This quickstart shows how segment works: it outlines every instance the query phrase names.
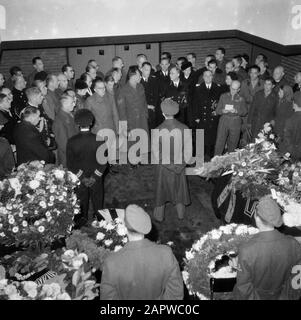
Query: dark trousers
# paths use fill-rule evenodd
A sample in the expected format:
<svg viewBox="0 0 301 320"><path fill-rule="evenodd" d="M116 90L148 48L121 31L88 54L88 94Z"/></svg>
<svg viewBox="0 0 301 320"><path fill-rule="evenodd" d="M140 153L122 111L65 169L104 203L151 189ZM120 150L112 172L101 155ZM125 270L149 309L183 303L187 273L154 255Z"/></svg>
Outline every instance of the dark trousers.
<svg viewBox="0 0 301 320"><path fill-rule="evenodd" d="M93 186L88 188L82 184L79 187L77 191L77 195L80 201L81 212L81 216L86 219L88 220L89 206L89 202L91 198L91 200L93 208L93 216L95 217L98 210L99 210L103 209L104 191L103 180L102 178L98 178Z"/></svg>

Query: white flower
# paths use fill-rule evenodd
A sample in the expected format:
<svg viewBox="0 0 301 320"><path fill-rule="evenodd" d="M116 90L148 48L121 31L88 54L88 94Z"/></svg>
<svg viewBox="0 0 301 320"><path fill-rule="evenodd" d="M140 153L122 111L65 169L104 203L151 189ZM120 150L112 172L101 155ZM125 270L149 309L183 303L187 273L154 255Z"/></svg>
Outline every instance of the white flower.
<svg viewBox="0 0 301 320"><path fill-rule="evenodd" d="M24 220L22 223L23 228L24 227L27 227L28 225L27 221Z"/></svg>
<svg viewBox="0 0 301 320"><path fill-rule="evenodd" d="M30 298L35 298L37 295L37 284L35 282L31 281L26 281L23 283L24 285L23 287L24 289L27 293Z"/></svg>
<svg viewBox="0 0 301 320"><path fill-rule="evenodd" d="M259 139L264 139L264 134L263 133L259 133L258 136Z"/></svg>
<svg viewBox="0 0 301 320"><path fill-rule="evenodd" d="M101 233L103 232L98 232L96 238L96 240L100 241L104 239L105 238L105 234Z"/></svg>
<svg viewBox="0 0 301 320"><path fill-rule="evenodd" d="M43 226L39 226L38 229L39 232L42 233L45 231L45 227Z"/></svg>
<svg viewBox="0 0 301 320"><path fill-rule="evenodd" d="M128 239L127 238L123 238L122 240L122 244L123 242L124 244L128 242Z"/></svg>
<svg viewBox="0 0 301 320"><path fill-rule="evenodd" d="M189 280L189 273L186 271L182 271L182 276L185 283L186 285L188 278Z"/></svg>
<svg viewBox="0 0 301 320"><path fill-rule="evenodd" d="M242 167L245 167L247 165L246 162L242 162L241 166L242 164Z"/></svg>
<svg viewBox="0 0 301 320"><path fill-rule="evenodd" d="M19 180L16 178L11 178L9 179L8 179L12 188L15 190L16 194L20 194L20 192L22 185L21 185Z"/></svg>
<svg viewBox="0 0 301 320"><path fill-rule="evenodd" d="M74 215L79 214L80 210L78 209L74 209L74 214L76 214Z"/></svg>
<svg viewBox="0 0 301 320"><path fill-rule="evenodd" d="M69 249L70 250L66 250L63 255L64 257L65 255L65 257L70 259L71 257L71 259L75 256L75 252L73 250Z"/></svg>
<svg viewBox="0 0 301 320"><path fill-rule="evenodd" d="M61 292L61 288L59 284L57 283L52 283L50 284L44 284L42 288L41 295L45 295L50 298L56 298Z"/></svg>
<svg viewBox="0 0 301 320"><path fill-rule="evenodd" d="M54 196L50 196L49 199L52 203L55 199L55 197Z"/></svg>
<svg viewBox="0 0 301 320"><path fill-rule="evenodd" d="M34 224L34 226L38 226L42 223L39 221L35 221Z"/></svg>
<svg viewBox="0 0 301 320"><path fill-rule="evenodd" d="M238 235L247 234L248 232L248 227L245 225L239 225L235 231L235 234Z"/></svg>
<svg viewBox="0 0 301 320"><path fill-rule="evenodd" d="M292 201L291 200L289 204L285 206L285 212L283 215L283 223L289 227L301 226L301 213L300 215L301 210L301 206L299 203Z"/></svg>
<svg viewBox="0 0 301 320"><path fill-rule="evenodd" d="M1 279L0 282L0 290L5 290L3 289L7 286L8 280L9 279Z"/></svg>
<svg viewBox="0 0 301 320"><path fill-rule="evenodd" d="M70 179L71 179L72 183L77 183L79 180L77 176L71 172L69 170L68 175Z"/></svg>
<svg viewBox="0 0 301 320"><path fill-rule="evenodd" d="M12 233L16 233L20 230L19 229L16 225L15 227L13 227L12 231L14 232Z"/></svg>
<svg viewBox="0 0 301 320"><path fill-rule="evenodd" d="M45 201L40 201L39 205L44 209L47 207L47 203L46 205Z"/></svg>
<svg viewBox="0 0 301 320"><path fill-rule="evenodd" d="M191 250L190 251L186 251L185 256L187 260L190 260L194 258L194 255Z"/></svg>
<svg viewBox="0 0 301 320"><path fill-rule="evenodd" d="M29 187L34 190L38 188L40 186L40 182L36 180L33 180L29 182Z"/></svg>
<svg viewBox="0 0 301 320"><path fill-rule="evenodd" d="M115 228L113 224L112 223L108 223L104 226L105 228L105 229L109 231L114 229Z"/></svg>
<svg viewBox="0 0 301 320"><path fill-rule="evenodd" d="M61 170L57 169L53 171L55 177L58 179L62 180L64 178L65 174L65 172Z"/></svg>
<svg viewBox="0 0 301 320"><path fill-rule="evenodd" d="M57 300L71 300L71 298L68 293L65 292L65 293L57 295Z"/></svg>
<svg viewBox="0 0 301 320"><path fill-rule="evenodd" d="M37 172L35 176L35 180L40 181L45 179L45 172L40 170L40 171Z"/></svg>
<svg viewBox="0 0 301 320"><path fill-rule="evenodd" d="M64 199L64 197L63 196L59 196L58 199L59 201L63 201Z"/></svg>
<svg viewBox="0 0 301 320"><path fill-rule="evenodd" d="M8 223L9 221L9 224L14 224L15 223L15 219L14 218L10 218L12 219L9 219Z"/></svg>
<svg viewBox="0 0 301 320"><path fill-rule="evenodd" d="M0 234L0 237L5 237L5 235L2 231Z"/></svg>
<svg viewBox="0 0 301 320"><path fill-rule="evenodd" d="M4 290L5 294L9 296L14 295L15 295L19 292L17 292L17 288L12 284L9 284L9 286L8 284Z"/></svg>
<svg viewBox="0 0 301 320"><path fill-rule="evenodd" d="M275 135L274 134L270 134L269 137L270 139L274 139L275 137Z"/></svg>
<svg viewBox="0 0 301 320"><path fill-rule="evenodd" d="M243 172L239 172L238 175L241 177L244 175Z"/></svg>
<svg viewBox="0 0 301 320"><path fill-rule="evenodd" d="M109 247L109 246L113 244L113 240L105 240L104 242L105 246Z"/></svg>
<svg viewBox="0 0 301 320"><path fill-rule="evenodd" d="M125 236L127 233L127 228L124 226L126 225L120 224L117 226L117 233L121 236Z"/></svg>
<svg viewBox="0 0 301 320"><path fill-rule="evenodd" d="M114 252L116 252L120 250L121 248L122 250L122 246L116 246L114 250Z"/></svg>
<svg viewBox="0 0 301 320"><path fill-rule="evenodd" d="M220 239L221 235L222 237L222 232L218 230L213 230L210 232L212 239L216 240Z"/></svg>
<svg viewBox="0 0 301 320"><path fill-rule="evenodd" d="M17 215L22 218L23 217L23 213L21 212Z"/></svg>

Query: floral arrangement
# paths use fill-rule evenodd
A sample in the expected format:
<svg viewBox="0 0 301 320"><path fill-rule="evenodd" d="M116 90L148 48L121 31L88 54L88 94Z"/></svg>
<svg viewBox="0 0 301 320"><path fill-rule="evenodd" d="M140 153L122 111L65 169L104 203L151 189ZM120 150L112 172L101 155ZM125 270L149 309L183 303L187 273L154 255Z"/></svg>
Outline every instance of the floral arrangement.
<svg viewBox="0 0 301 320"><path fill-rule="evenodd" d="M118 252L128 241L127 234L127 230L123 222L119 217L114 220L109 222L105 220L98 221L96 220L92 222L92 226L94 230L94 235L92 235L96 241L97 245L101 246L111 251Z"/></svg>
<svg viewBox="0 0 301 320"><path fill-rule="evenodd" d="M75 250L81 253L85 253L88 257L90 265L92 269L97 269L102 270L102 266L105 259L111 252L111 251L100 246L96 242L92 237L85 233L79 230L75 230L66 240L66 247L69 249Z"/></svg>
<svg viewBox="0 0 301 320"><path fill-rule="evenodd" d="M77 176L63 168L49 165L45 166L43 161L35 161L28 164L23 164L18 167L16 172L12 173L9 178L0 182L0 243L8 245L12 244L16 245L41 247L48 245L56 239L63 237L69 234L72 228L74 215L79 213L79 207L74 189L79 183Z"/></svg>
<svg viewBox="0 0 301 320"><path fill-rule="evenodd" d="M280 170L277 180L277 185L271 191L273 197L284 210L283 218L284 224L290 227L301 227L301 162L293 163L294 164L285 163Z"/></svg>
<svg viewBox="0 0 301 320"><path fill-rule="evenodd" d="M200 300L207 300L210 295L210 278L236 278L236 272L229 262L231 258L237 256L238 248L242 242L249 240L252 236L258 232L258 229L244 225L229 224L229 225L220 227L219 229L215 229L205 234L197 241L193 244L191 249L186 252L184 262L185 262L184 269L182 273L184 281L190 293L197 295ZM225 255L228 263L222 264L222 268L217 268L217 262L224 259Z"/></svg>
<svg viewBox="0 0 301 320"><path fill-rule="evenodd" d="M272 127L270 123L266 123L256 139L254 143L248 145L242 149L238 149L237 151L220 156L215 157L201 168L196 169L196 173L201 176L209 178L214 178L223 175L232 174L233 177L238 176L234 180L233 186L236 186L239 190L243 189L250 184L260 186L264 182L267 175L276 168L277 168L283 159L276 153L277 139L275 135L272 131ZM251 193L253 192L247 189L241 191L244 193ZM257 181L253 179L258 179Z"/></svg>
<svg viewBox="0 0 301 320"><path fill-rule="evenodd" d="M93 300L98 294L98 286L92 277L92 273L88 264L88 257L86 254L71 250L63 250L62 255L54 251L51 255L45 254L38 258L42 261L45 260L49 265L50 263L56 272L56 276L42 282L42 284L32 281L14 281L6 278L6 271L4 267L0 265L0 299L9 300Z"/></svg>

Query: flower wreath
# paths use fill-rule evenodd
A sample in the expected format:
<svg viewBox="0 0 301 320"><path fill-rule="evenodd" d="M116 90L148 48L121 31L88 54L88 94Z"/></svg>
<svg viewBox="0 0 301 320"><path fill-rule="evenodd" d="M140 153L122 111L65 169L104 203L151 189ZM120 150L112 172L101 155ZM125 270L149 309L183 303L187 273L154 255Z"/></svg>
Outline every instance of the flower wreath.
<svg viewBox="0 0 301 320"><path fill-rule="evenodd" d="M230 224L229 225L220 227L219 229L215 229L202 236L199 240L195 242L190 250L186 251L185 265L182 273L184 281L190 294L195 294L200 300L207 300L210 295L210 278L236 278L236 271L228 264L217 271L216 262L221 260L223 256L227 256L230 259L238 253L238 248L242 242L249 240L252 236L258 232L258 229L244 225Z"/></svg>

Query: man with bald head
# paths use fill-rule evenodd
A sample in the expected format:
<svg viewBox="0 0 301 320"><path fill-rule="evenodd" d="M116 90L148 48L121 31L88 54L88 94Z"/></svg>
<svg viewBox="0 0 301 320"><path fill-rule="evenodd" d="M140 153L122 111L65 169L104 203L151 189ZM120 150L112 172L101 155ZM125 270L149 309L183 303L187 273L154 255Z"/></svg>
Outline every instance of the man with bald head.
<svg viewBox="0 0 301 320"><path fill-rule="evenodd" d="M247 110L245 99L241 97L239 93L241 84L236 80L232 82L229 93L225 93L221 95L217 108L216 113L221 116L219 122L216 142L215 149L215 155L222 155L225 149L226 144L227 146L227 152L233 152L238 147L240 138L241 129L242 121L242 117L246 116Z"/></svg>
<svg viewBox="0 0 301 320"><path fill-rule="evenodd" d="M217 128L218 124L218 117L215 113L215 109L221 93L221 89L213 80L213 76L211 71L207 70L203 74L201 83L197 83L193 91L192 100L192 111L191 109L192 116L190 119L190 127L193 129L204 129L205 156L209 158L213 156L216 137Z"/></svg>
<svg viewBox="0 0 301 320"><path fill-rule="evenodd" d="M57 77L58 83L58 89L56 89L56 92L59 98L61 98L63 94L68 87L68 80L65 74L63 73L59 73Z"/></svg>
<svg viewBox="0 0 301 320"><path fill-rule="evenodd" d="M11 110L12 114L16 120L20 120L21 118L20 114L23 109L27 106L27 98L25 93L26 83L25 79L22 75L18 75L13 77L13 88L12 90L13 100L11 104Z"/></svg>
<svg viewBox="0 0 301 320"><path fill-rule="evenodd" d="M275 85L273 91L277 94L282 86L289 85L289 84L285 77L285 72L283 66L278 66L274 69L273 74L273 78L275 82Z"/></svg>

